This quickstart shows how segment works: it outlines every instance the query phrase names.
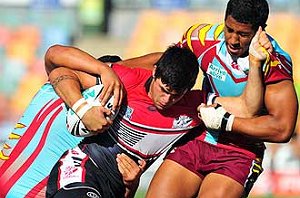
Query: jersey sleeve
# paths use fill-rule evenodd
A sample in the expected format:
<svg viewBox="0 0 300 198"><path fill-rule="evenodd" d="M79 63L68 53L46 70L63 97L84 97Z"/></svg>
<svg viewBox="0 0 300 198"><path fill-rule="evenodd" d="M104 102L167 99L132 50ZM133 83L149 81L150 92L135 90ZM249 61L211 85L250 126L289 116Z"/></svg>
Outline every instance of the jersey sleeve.
<svg viewBox="0 0 300 198"><path fill-rule="evenodd" d="M264 69L264 75L265 83L268 84L284 80L292 80L292 61L290 55L280 48L280 47L276 41L271 37L269 37L270 40L273 46L274 50L270 56L269 60L268 60L264 66L263 71Z"/></svg>
<svg viewBox="0 0 300 198"><path fill-rule="evenodd" d="M192 26L191 26L183 35L181 40L177 43L178 46L188 48L194 52L194 53L197 57L201 55L201 54L212 46L220 41L219 39L222 33L224 28L224 24L214 24L216 25L208 24L196 24Z"/></svg>
<svg viewBox="0 0 300 198"><path fill-rule="evenodd" d="M181 41L177 44L178 46L190 49L195 54L198 59L200 69L205 73L209 64L210 64L217 55L216 53L218 44L222 41L223 37L224 33L223 35L224 24L196 24L192 26L183 34Z"/></svg>

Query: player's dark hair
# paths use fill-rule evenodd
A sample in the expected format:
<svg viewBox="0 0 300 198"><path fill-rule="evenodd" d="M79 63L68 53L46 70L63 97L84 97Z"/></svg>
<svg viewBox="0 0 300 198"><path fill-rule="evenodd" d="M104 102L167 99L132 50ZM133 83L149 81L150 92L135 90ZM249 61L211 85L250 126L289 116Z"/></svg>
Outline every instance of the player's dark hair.
<svg viewBox="0 0 300 198"><path fill-rule="evenodd" d="M266 24L268 17L269 13L269 9L268 2L265 0L230 0L228 1L227 6L225 14L225 21L230 14L236 21L237 21L241 23L250 24L252 25L252 29L256 31L260 25L263 29L267 26Z"/></svg>
<svg viewBox="0 0 300 198"><path fill-rule="evenodd" d="M167 85L170 89L175 91L180 94L186 90L190 90L194 85L199 71L199 66L196 57L192 51L186 48L181 48L174 45L169 47L163 54L156 64L156 71L153 78L160 78L163 83Z"/></svg>
<svg viewBox="0 0 300 198"><path fill-rule="evenodd" d="M115 55L105 55L100 57L96 60L98 60L105 63L110 62L110 63L114 63L122 60L119 56Z"/></svg>

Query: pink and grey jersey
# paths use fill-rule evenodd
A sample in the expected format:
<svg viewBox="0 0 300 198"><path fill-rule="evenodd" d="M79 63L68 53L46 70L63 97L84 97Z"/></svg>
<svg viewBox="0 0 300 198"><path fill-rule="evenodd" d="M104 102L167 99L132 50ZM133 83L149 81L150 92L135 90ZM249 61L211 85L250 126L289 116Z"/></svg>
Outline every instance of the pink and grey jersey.
<svg viewBox="0 0 300 198"><path fill-rule="evenodd" d="M238 58L234 62L227 50L224 35L224 24L217 24L213 25L209 24L197 24L192 26L191 26L183 36L182 40L177 45L191 49L198 58L199 65L204 74L203 89L208 92L213 92L220 96L239 96L244 90L248 78L249 62L248 57ZM280 47L274 39L270 35L269 38L273 46L274 50L267 61L263 68L264 77L263 78L265 85L284 80L292 80L292 62L290 56L284 51ZM221 133L216 131L208 131L199 138L205 141L216 145L232 147L247 152L247 150L253 153L257 147L253 146L253 142L249 141L246 137L237 135ZM229 146L233 144L234 146Z"/></svg>
<svg viewBox="0 0 300 198"><path fill-rule="evenodd" d="M166 110L158 111L155 107L151 99L148 95L145 85L147 80L151 77L152 71L137 68L133 69L114 64L113 68L120 78L124 85L126 92L126 98L112 126L109 130L111 136L118 144L121 147L136 157L148 160L154 159L163 153L172 144L191 129L199 125L201 121L199 120L196 109L200 102L205 100L205 94L200 91L190 91L177 103Z"/></svg>

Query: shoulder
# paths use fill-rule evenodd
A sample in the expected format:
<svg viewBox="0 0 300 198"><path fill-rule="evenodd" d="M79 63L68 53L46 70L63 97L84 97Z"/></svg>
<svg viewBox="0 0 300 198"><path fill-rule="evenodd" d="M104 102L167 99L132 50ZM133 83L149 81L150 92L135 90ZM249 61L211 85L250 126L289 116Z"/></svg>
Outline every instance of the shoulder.
<svg viewBox="0 0 300 198"><path fill-rule="evenodd" d="M202 39L208 38L217 40L215 39L217 39L222 35L224 27L224 24L206 24L202 23L204 24L195 24L189 27L185 34L186 37L199 37L199 39L204 38Z"/></svg>
<svg viewBox="0 0 300 198"><path fill-rule="evenodd" d="M180 41L181 47L187 47L191 49L195 52L196 55L201 52L213 45L214 45L222 40L223 40L224 36L223 29L224 31L224 24L195 24L188 29L183 36L181 42Z"/></svg>
<svg viewBox="0 0 300 198"><path fill-rule="evenodd" d="M291 62L291 58L289 54L283 49L281 48L279 44L272 36L268 34L268 37L274 49L274 52L281 55L282 56L283 56L290 62Z"/></svg>
<svg viewBox="0 0 300 198"><path fill-rule="evenodd" d="M152 75L152 71L147 69L139 68L133 68L126 66L118 64L113 64L112 67L113 69L119 77L122 82L125 86L127 85L131 85L143 83Z"/></svg>

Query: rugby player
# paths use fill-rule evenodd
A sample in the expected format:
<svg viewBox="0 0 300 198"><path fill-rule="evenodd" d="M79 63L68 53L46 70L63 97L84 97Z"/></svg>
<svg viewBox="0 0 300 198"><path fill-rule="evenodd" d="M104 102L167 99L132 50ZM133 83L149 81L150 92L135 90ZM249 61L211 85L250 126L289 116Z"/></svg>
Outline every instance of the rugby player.
<svg viewBox="0 0 300 198"><path fill-rule="evenodd" d="M197 126L201 123L197 116L196 108L201 102L205 102L205 93L198 90L189 91L193 86L197 76L198 63L196 58L191 51L173 46L168 49L155 65L153 71L136 68L132 69L118 64L113 64L112 68L119 76L126 90L126 96L119 113L110 128L101 127L101 119L105 119L100 106L94 107L87 111L82 120L86 126L93 127L94 123L98 122L98 127L89 129L99 134L85 139L79 146L65 152L52 170L48 181L47 192L47 197L71 197L92 194L99 197L132 197L137 187L127 186L122 177L120 168L115 160L119 153L125 153L137 164L140 159L147 161L146 168L150 166L164 151L190 129ZM78 49L72 47L54 46L49 50L48 57L52 57L48 62L52 68L59 67L50 72L50 79L57 92L68 105L73 106L81 97L80 87L84 89L96 84L97 76L61 67L74 67L73 61L80 59L82 67L96 62L89 55ZM253 85L257 85L263 90L260 80L261 76L260 61L259 64L255 63L251 72L256 80ZM261 97L263 91L258 91L252 99L253 103ZM233 101L233 98L217 98L221 100ZM202 131L203 124L196 131ZM260 106L258 101L256 109Z"/></svg>

